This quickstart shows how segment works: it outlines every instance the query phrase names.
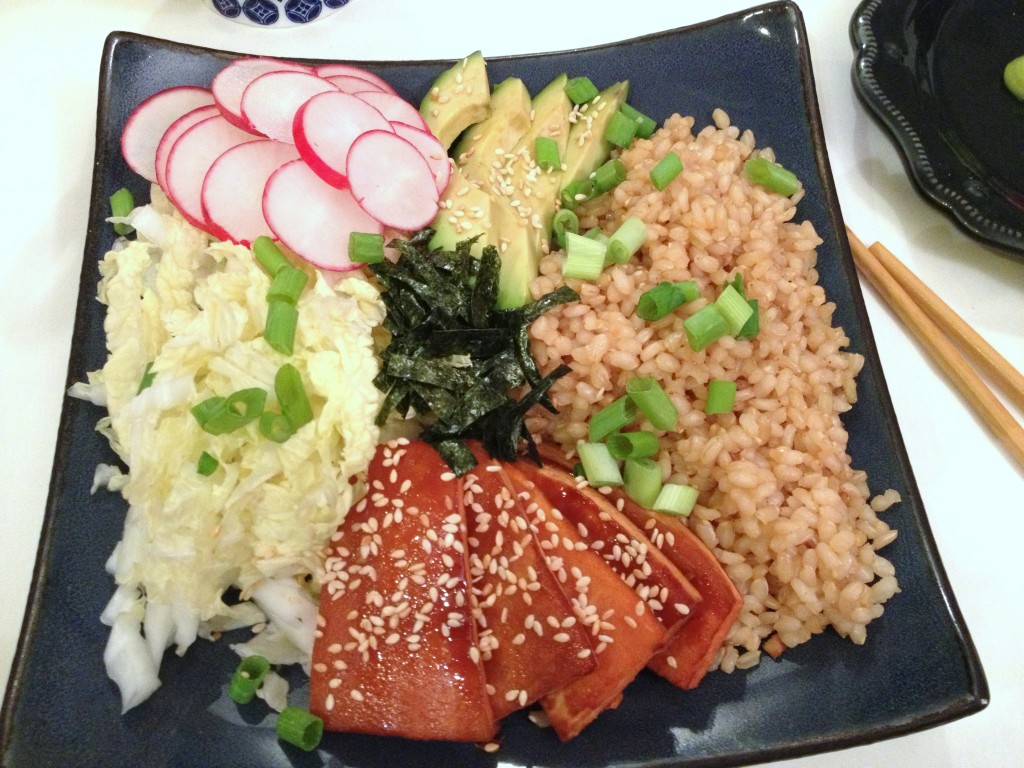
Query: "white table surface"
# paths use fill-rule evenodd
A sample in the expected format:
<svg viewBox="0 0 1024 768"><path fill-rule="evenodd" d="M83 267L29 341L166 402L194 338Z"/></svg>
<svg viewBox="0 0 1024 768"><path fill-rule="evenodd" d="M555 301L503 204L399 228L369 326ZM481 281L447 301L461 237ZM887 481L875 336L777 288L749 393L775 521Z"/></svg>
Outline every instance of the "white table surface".
<svg viewBox="0 0 1024 768"><path fill-rule="evenodd" d="M217 17L197 0L0 0L0 146L3 150L0 267L0 397L6 416L0 451L0 599L0 691L6 686L33 572L61 410L87 220L93 156L98 74L103 41L111 31L122 30L239 52L360 60L452 58L479 47L488 56L558 50L608 42L691 23L750 7L752 0L626 4L517 0L498 11L482 0L439 2L353 0L344 10L305 29L255 30ZM866 288L866 301L894 405L939 550L988 677L992 703L980 713L939 728L854 749L773 764L792 768L873 766L987 768L1024 765L1024 657L1017 646L1023 625L1008 613L1020 603L1019 537L990 533L995 525L1022 532L1024 476L886 307ZM807 29L830 159L845 220L867 242L882 240L1020 370L1024 370L1024 259L1006 256L970 239L915 191L889 138L857 100L851 82L852 50L847 31L855 0L804 0L801 7Z"/></svg>

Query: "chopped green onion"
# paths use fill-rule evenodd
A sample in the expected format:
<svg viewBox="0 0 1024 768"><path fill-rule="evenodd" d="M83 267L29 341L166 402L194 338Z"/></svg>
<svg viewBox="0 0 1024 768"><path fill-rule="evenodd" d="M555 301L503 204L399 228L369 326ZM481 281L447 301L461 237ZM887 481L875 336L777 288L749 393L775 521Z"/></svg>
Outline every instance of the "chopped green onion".
<svg viewBox="0 0 1024 768"><path fill-rule="evenodd" d="M799 191L801 185L796 175L779 164L771 161L764 157L759 156L750 158L744 163L744 172L748 179L770 190L788 197Z"/></svg>
<svg viewBox="0 0 1024 768"><path fill-rule="evenodd" d="M268 301L280 300L295 305L298 300L308 281L308 275L300 269L289 265L279 269L272 279L267 295Z"/></svg>
<svg viewBox="0 0 1024 768"><path fill-rule="evenodd" d="M133 195L127 188L122 187L112 194L109 199L111 214L114 217L127 217L135 207ZM131 234L135 229L126 223L116 223L112 226L116 234L123 236Z"/></svg>
<svg viewBox="0 0 1024 768"><path fill-rule="evenodd" d="M740 340L749 340L755 338L759 332L759 303L757 299L747 299L748 304L751 308L751 314L740 330L734 336Z"/></svg>
<svg viewBox="0 0 1024 768"><path fill-rule="evenodd" d="M358 232L352 232L349 237L348 248L348 258L351 263L370 264L382 262L385 258L384 245L384 238L382 234Z"/></svg>
<svg viewBox="0 0 1024 768"><path fill-rule="evenodd" d="M601 243L606 246L610 239L599 227L593 227L585 232L583 236L587 238Z"/></svg>
<svg viewBox="0 0 1024 768"><path fill-rule="evenodd" d="M269 275L273 277L282 267L290 266L290 262L274 241L269 237L264 235L256 238L252 246L254 256Z"/></svg>
<svg viewBox="0 0 1024 768"><path fill-rule="evenodd" d="M215 472L219 465L218 459L204 450L197 461L197 471L200 475L208 477Z"/></svg>
<svg viewBox="0 0 1024 768"><path fill-rule="evenodd" d="M649 458L631 458L625 460L623 472L624 480L624 488L628 496L634 501L644 507L651 507L656 501L662 488L662 476L661 467L655 462Z"/></svg>
<svg viewBox="0 0 1024 768"><path fill-rule="evenodd" d="M571 101L576 105L580 105L592 100L599 94L599 90L589 78L585 76L580 76L569 79L564 87L564 91Z"/></svg>
<svg viewBox="0 0 1024 768"><path fill-rule="evenodd" d="M683 165L680 157L674 152L670 151L654 166L650 172L650 178L655 188L660 191L665 189L673 179L674 179L683 171Z"/></svg>
<svg viewBox="0 0 1024 768"><path fill-rule="evenodd" d="M565 247L565 232L579 233L579 222L578 217L575 212L569 209L562 208L555 213L552 220L552 225L555 241L559 247Z"/></svg>
<svg viewBox="0 0 1024 768"><path fill-rule="evenodd" d="M266 438L277 443L284 443L294 434L294 430L293 426L289 420L284 414L272 411L265 411L260 415L259 427L260 433Z"/></svg>
<svg viewBox="0 0 1024 768"><path fill-rule="evenodd" d="M620 107L620 112L637 123L636 136L646 139L651 137L657 128L657 124L654 119L639 111L627 103L623 103Z"/></svg>
<svg viewBox="0 0 1024 768"><path fill-rule="evenodd" d="M679 484L666 483L662 487L657 498L651 508L656 511L677 516L689 516L698 498L698 491L695 487Z"/></svg>
<svg viewBox="0 0 1024 768"><path fill-rule="evenodd" d="M589 484L596 487L611 486L621 486L623 482L622 474L617 461L612 457L606 444L590 442L580 442L577 446L577 451Z"/></svg>
<svg viewBox="0 0 1024 768"><path fill-rule="evenodd" d="M265 657L258 655L252 655L242 659L233 674L229 689L229 695L236 703L245 704L252 701L270 667L269 661Z"/></svg>
<svg viewBox="0 0 1024 768"><path fill-rule="evenodd" d="M713 342L729 334L729 323L723 316L717 305L713 303L705 306L684 320L683 325L686 333L689 346L695 351L700 351Z"/></svg>
<svg viewBox="0 0 1024 768"><path fill-rule="evenodd" d="M563 207L572 210L582 203L590 199L594 196L594 184L591 178L574 180L565 186L560 193L560 200Z"/></svg>
<svg viewBox="0 0 1024 768"><path fill-rule="evenodd" d="M627 396L622 396L603 408L592 416L589 423L589 442L600 442L610 435L620 430L634 421L637 414L637 405Z"/></svg>
<svg viewBox="0 0 1024 768"><path fill-rule="evenodd" d="M606 193L626 179L626 169L624 164L619 158L612 158L596 169L591 176L593 187L593 197Z"/></svg>
<svg viewBox="0 0 1024 768"><path fill-rule="evenodd" d="M1024 100L1024 55L1012 59L1005 67L1003 74L1003 80L1005 85L1014 97L1020 100Z"/></svg>
<svg viewBox="0 0 1024 768"><path fill-rule="evenodd" d="M242 427L259 418L263 411L267 393L259 388L248 388L236 391L227 397L212 397L199 403L190 410L203 430L214 435L226 434Z"/></svg>
<svg viewBox="0 0 1024 768"><path fill-rule="evenodd" d="M573 476L580 478L585 478L585 471L582 462L576 462L573 467Z"/></svg>
<svg viewBox="0 0 1024 768"><path fill-rule="evenodd" d="M534 149L535 160L538 166L545 170L561 169L561 161L558 144L553 138L546 136L537 136L535 140Z"/></svg>
<svg viewBox="0 0 1024 768"><path fill-rule="evenodd" d="M565 236L566 242L566 257L563 267L563 275L567 278L577 278L587 280L596 280L603 271L607 249L604 244L581 235L567 232Z"/></svg>
<svg viewBox="0 0 1024 768"><path fill-rule="evenodd" d="M637 123L633 120L625 115L621 111L617 111L609 120L604 132L603 137L606 141L618 147L625 148L629 147L636 135L637 127Z"/></svg>
<svg viewBox="0 0 1024 768"><path fill-rule="evenodd" d="M611 434L606 441L610 452L615 459L627 459L648 458L656 455L660 448L658 437L654 433L646 431L638 431L634 432L619 432Z"/></svg>
<svg viewBox="0 0 1024 768"><path fill-rule="evenodd" d="M287 706L280 713L277 719L276 730L278 738L303 750L309 752L315 749L319 744L322 738L324 727L323 720L304 709L293 706Z"/></svg>
<svg viewBox="0 0 1024 768"><path fill-rule="evenodd" d="M699 290L694 280L675 283L664 281L643 293L637 303L636 314L642 319L652 322L662 318L683 304L696 299L699 295Z"/></svg>
<svg viewBox="0 0 1024 768"><path fill-rule="evenodd" d="M151 386L155 378L156 373L152 371L153 362L148 362L145 368L138 387L136 394L140 393L144 390Z"/></svg>
<svg viewBox="0 0 1024 768"><path fill-rule="evenodd" d="M275 392L283 414L287 419L293 431L312 421L313 414L311 406L299 372L293 365L285 363L280 368L275 376Z"/></svg>
<svg viewBox="0 0 1024 768"><path fill-rule="evenodd" d="M746 298L743 274L738 272L731 281L727 282L744 298Z"/></svg>
<svg viewBox="0 0 1024 768"><path fill-rule="evenodd" d="M753 311L749 303L735 288L732 284L727 284L714 303L728 324L730 334L736 334L741 330Z"/></svg>
<svg viewBox="0 0 1024 768"><path fill-rule="evenodd" d="M678 410L659 383L655 378L649 376L632 378L627 382L626 393L648 420L655 429L666 431L673 429L679 417Z"/></svg>
<svg viewBox="0 0 1024 768"><path fill-rule="evenodd" d="M705 406L705 413L710 415L715 414L729 413L733 411L737 386L734 381L714 379L709 382L707 399Z"/></svg>
<svg viewBox="0 0 1024 768"><path fill-rule="evenodd" d="M625 264L636 253L646 240L647 234L647 228L645 222L638 217L633 216L626 219L612 234L607 245L609 260L614 263Z"/></svg>
<svg viewBox="0 0 1024 768"><path fill-rule="evenodd" d="M273 349L283 354L289 355L293 352L298 316L298 311L295 305L286 301L278 300L270 300L268 304L267 318L264 333L264 338Z"/></svg>

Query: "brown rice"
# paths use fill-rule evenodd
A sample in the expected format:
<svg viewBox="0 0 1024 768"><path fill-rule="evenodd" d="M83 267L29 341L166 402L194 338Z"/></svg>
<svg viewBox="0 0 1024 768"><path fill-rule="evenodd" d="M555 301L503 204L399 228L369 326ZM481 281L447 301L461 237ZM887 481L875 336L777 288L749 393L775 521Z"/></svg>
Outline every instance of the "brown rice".
<svg viewBox="0 0 1024 768"><path fill-rule="evenodd" d="M856 399L855 377L864 363L861 355L846 351L850 339L831 322L834 308L817 282L816 247L822 242L809 221L794 222L797 200L769 192L743 178L742 162L757 151L752 133L732 126L726 113L716 109L713 124L693 134L694 118L674 116L649 140L639 140L621 154L629 177L612 192L580 208L581 231L596 225L609 232L630 215L648 222L647 242L629 264L610 266L595 283L562 279L563 252L546 255L532 289L536 297L566 282L579 291L582 301L547 312L531 327L534 353L543 370L565 361L573 368L551 390L557 417L535 408L529 423L532 432L569 450L587 435L587 420L597 410L622 395L631 376L656 375L680 411L677 431L661 435L663 478L696 486L701 494L688 524L713 551L744 597L744 606L713 666L726 671L757 665L765 640L794 647L830 626L857 644L865 641L867 624L882 614L884 602L898 591L893 565L876 551L897 535L876 513L899 498L890 491L872 506L865 473L852 467L841 417ZM680 322L712 299L739 272L750 297L760 300L760 333L752 342L723 338L698 353L689 348ZM702 298L651 324L633 314L641 292L661 281L697 280ZM733 414L709 416L703 412L708 383L714 377L738 382ZM684 170L662 193L653 188L649 169L671 149L683 160Z"/></svg>

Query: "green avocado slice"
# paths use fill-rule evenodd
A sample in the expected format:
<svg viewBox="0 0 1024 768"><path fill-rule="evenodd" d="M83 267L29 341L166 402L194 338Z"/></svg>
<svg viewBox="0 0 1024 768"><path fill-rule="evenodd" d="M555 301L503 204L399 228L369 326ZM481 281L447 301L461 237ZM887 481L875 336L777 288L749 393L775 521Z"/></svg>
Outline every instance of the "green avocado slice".
<svg viewBox="0 0 1024 768"><path fill-rule="evenodd" d="M421 103L420 112L430 130L447 150L453 143L466 128L487 118L490 112L490 88L485 61L480 51L476 51L450 67L439 75Z"/></svg>

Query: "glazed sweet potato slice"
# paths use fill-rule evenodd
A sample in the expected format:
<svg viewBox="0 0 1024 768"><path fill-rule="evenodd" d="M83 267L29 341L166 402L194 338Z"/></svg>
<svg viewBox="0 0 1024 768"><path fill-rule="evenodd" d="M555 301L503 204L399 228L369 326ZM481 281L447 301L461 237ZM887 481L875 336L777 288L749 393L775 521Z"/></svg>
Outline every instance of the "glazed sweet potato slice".
<svg viewBox="0 0 1024 768"><path fill-rule="evenodd" d="M530 525L501 473L500 465L474 445L479 465L463 477L463 499L468 531L471 594L477 619L481 654L494 714L499 718L532 703L595 669L596 665L589 633L577 618L570 601L551 572Z"/></svg>
<svg viewBox="0 0 1024 768"><path fill-rule="evenodd" d="M635 523L618 509L609 497L560 468L549 466L540 467L524 461L521 466L523 472L536 484L549 500L578 531L580 535L641 598L667 630L666 643L679 631L701 599L700 593L672 561L652 543Z"/></svg>
<svg viewBox="0 0 1024 768"><path fill-rule="evenodd" d="M368 470L368 494L353 508L333 538L325 568L311 676L311 711L322 718L328 730L458 741L485 741L494 735L498 726L490 705L468 593L465 521L458 504L459 482L431 446L418 442L380 446Z"/></svg>
<svg viewBox="0 0 1024 768"><path fill-rule="evenodd" d="M639 597L588 543L581 538L576 527L563 518L537 486L515 465L502 463L503 471L537 536L549 567L563 585L572 602L577 618L591 634L597 666L593 671L541 699L541 704L558 736L563 740L571 739L606 709L617 704L624 689L644 667L665 640L666 630Z"/></svg>
<svg viewBox="0 0 1024 768"><path fill-rule="evenodd" d="M649 510L635 503L623 492L614 488L609 497L617 507L641 529L657 548L663 551L700 592L702 599L693 609L687 622L651 660L650 668L680 688L689 689L695 688L704 677L742 607L742 597L712 552L689 528L683 520ZM564 453L550 446L540 446L540 453L546 464L570 471L572 463Z"/></svg>

